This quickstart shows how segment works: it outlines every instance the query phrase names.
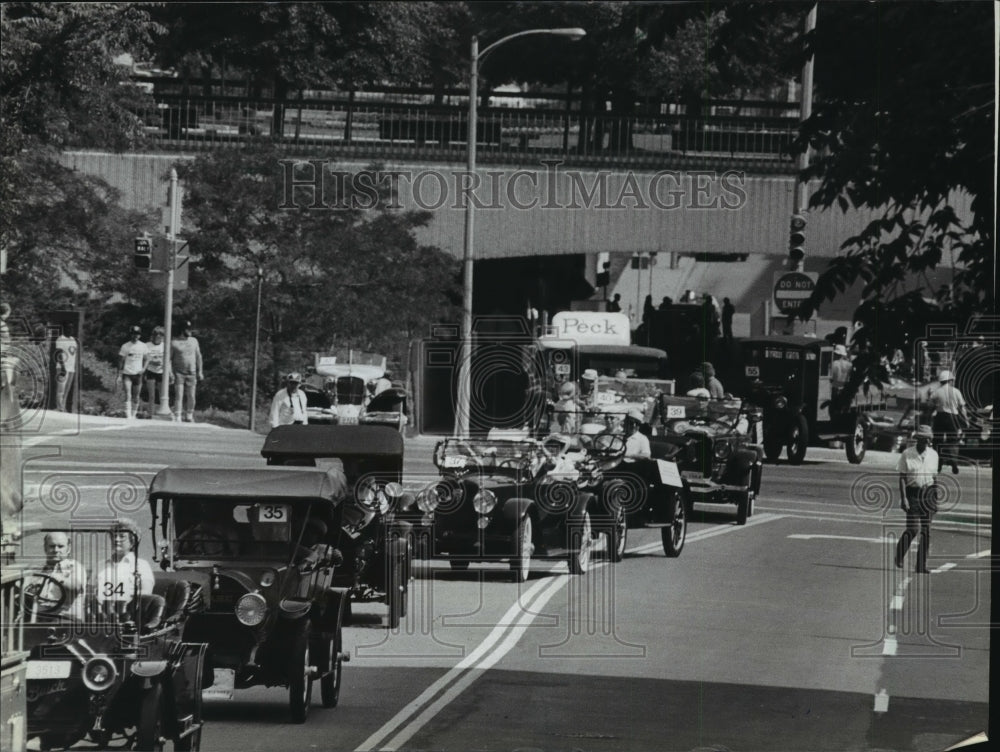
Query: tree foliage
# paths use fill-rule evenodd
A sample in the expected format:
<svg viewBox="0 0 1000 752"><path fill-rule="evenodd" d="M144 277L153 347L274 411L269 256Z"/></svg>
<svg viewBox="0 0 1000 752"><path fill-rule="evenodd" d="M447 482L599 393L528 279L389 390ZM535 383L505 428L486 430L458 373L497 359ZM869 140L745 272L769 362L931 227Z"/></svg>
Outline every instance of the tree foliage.
<svg viewBox="0 0 1000 752"><path fill-rule="evenodd" d="M820 4L816 30L807 41L807 52L815 55L817 105L813 115L804 125L801 139L816 148L816 156L803 178L819 178L821 184L810 200L813 207L857 207L874 211L876 217L856 235L846 239L799 314L807 317L859 280L865 283L855 319L864 326L859 338L870 354L858 370L860 375L878 376L873 364L883 350L909 346L911 333L922 333L928 323L963 323L973 315L992 312L995 306L994 229L994 71L993 6L981 3L856 3ZM939 266L956 265L951 289L931 291L923 275ZM971 216L959 216L959 192L971 196Z"/></svg>
<svg viewBox="0 0 1000 752"><path fill-rule="evenodd" d="M206 346L206 375L217 397L225 385L212 368L223 363L237 369L225 379L248 385L258 268L262 274L262 328L264 384L276 383L281 372L312 365L312 352L344 346L387 353L395 362L406 363L410 341L428 332L430 324L455 318L458 262L437 249L419 245L413 231L429 221L429 213L396 211L389 181L379 184L379 202L371 207L368 195L360 205L352 180L330 178L320 207L311 188L297 188L290 203L284 182L292 168L298 181L313 180L316 164L306 162L295 165L273 146L261 145L243 151L223 150L179 167L185 186L185 218L192 223L190 247L198 272L183 304L185 315L195 318Z"/></svg>

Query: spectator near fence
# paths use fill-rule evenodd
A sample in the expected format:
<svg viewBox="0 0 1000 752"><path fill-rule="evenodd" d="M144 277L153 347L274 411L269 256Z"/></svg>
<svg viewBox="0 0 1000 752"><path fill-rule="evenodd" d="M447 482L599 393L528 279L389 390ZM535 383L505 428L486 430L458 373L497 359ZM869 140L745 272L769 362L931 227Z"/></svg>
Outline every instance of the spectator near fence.
<svg viewBox="0 0 1000 752"><path fill-rule="evenodd" d="M175 388L174 421L194 422L194 409L196 401L197 382L204 379L202 357L198 340L194 337L192 324L188 321L181 324L178 337L174 338L171 344L171 367Z"/></svg>

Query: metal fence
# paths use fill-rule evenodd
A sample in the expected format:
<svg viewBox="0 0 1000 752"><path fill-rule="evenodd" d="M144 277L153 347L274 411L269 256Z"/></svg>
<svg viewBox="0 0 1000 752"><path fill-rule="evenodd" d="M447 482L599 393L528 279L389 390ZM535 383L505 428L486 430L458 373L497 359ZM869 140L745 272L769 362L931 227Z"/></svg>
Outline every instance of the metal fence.
<svg viewBox="0 0 1000 752"><path fill-rule="evenodd" d="M481 163L524 163L550 159L576 164L637 167L647 169L724 165L778 172L793 172L795 163L788 150L797 133L796 104L750 108L754 114L715 114L733 108L709 105L697 116L682 113L679 107L661 106L663 113L627 115L587 114L567 106L563 109L492 107L482 110L478 121L477 154ZM189 97L157 94L155 106L138 113L148 139L161 149L202 150L244 144L255 139L267 139L298 152L370 159L414 159L455 162L465 159L469 122L463 104L442 105L372 100L368 98L317 98L282 101L233 97Z"/></svg>

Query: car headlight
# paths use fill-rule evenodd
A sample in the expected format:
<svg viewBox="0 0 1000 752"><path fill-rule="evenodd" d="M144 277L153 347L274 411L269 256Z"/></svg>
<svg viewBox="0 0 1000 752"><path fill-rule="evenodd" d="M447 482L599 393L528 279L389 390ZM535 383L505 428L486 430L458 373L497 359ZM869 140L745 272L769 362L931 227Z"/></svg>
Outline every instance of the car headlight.
<svg viewBox="0 0 1000 752"><path fill-rule="evenodd" d="M266 570L261 576L259 583L261 587L268 587L274 583L276 577L275 572L271 570Z"/></svg>
<svg viewBox="0 0 1000 752"><path fill-rule="evenodd" d="M381 496L380 490L376 483L367 483L361 487L356 496L357 503L369 511L377 511L381 505L381 501L379 497Z"/></svg>
<svg viewBox="0 0 1000 752"><path fill-rule="evenodd" d="M732 453L732 447L728 442L722 441L716 441L713 450L714 455L716 459L723 460L729 457Z"/></svg>
<svg viewBox="0 0 1000 752"><path fill-rule="evenodd" d="M482 489L473 497L473 506L476 512L482 515L489 514L495 507L497 503L497 498L495 493L487 489Z"/></svg>
<svg viewBox="0 0 1000 752"><path fill-rule="evenodd" d="M244 625L253 627L258 625L264 620L267 610L266 601L262 596L256 593L249 593L242 596L237 602L235 609L235 614L239 622Z"/></svg>
<svg viewBox="0 0 1000 752"><path fill-rule="evenodd" d="M113 661L105 656L96 656L87 661L82 672L82 680L87 689L94 692L105 691L113 684L117 676L117 669Z"/></svg>
<svg viewBox="0 0 1000 752"><path fill-rule="evenodd" d="M786 408L788 403L787 398L783 396L779 396L775 398L774 403L775 408L781 410Z"/></svg>

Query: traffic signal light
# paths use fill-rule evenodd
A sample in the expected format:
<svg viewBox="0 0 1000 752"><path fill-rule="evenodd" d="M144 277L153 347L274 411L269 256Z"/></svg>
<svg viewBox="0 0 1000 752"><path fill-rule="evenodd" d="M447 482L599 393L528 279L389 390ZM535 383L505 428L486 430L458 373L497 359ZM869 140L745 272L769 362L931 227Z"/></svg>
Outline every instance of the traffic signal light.
<svg viewBox="0 0 1000 752"><path fill-rule="evenodd" d="M149 271L151 267L153 239L148 235L142 235L136 237L134 241L134 264L136 269Z"/></svg>
<svg viewBox="0 0 1000 752"><path fill-rule="evenodd" d="M795 271L801 271L804 265L805 249L805 229L807 221L805 215L800 213L792 214L790 225L789 246L789 269Z"/></svg>

